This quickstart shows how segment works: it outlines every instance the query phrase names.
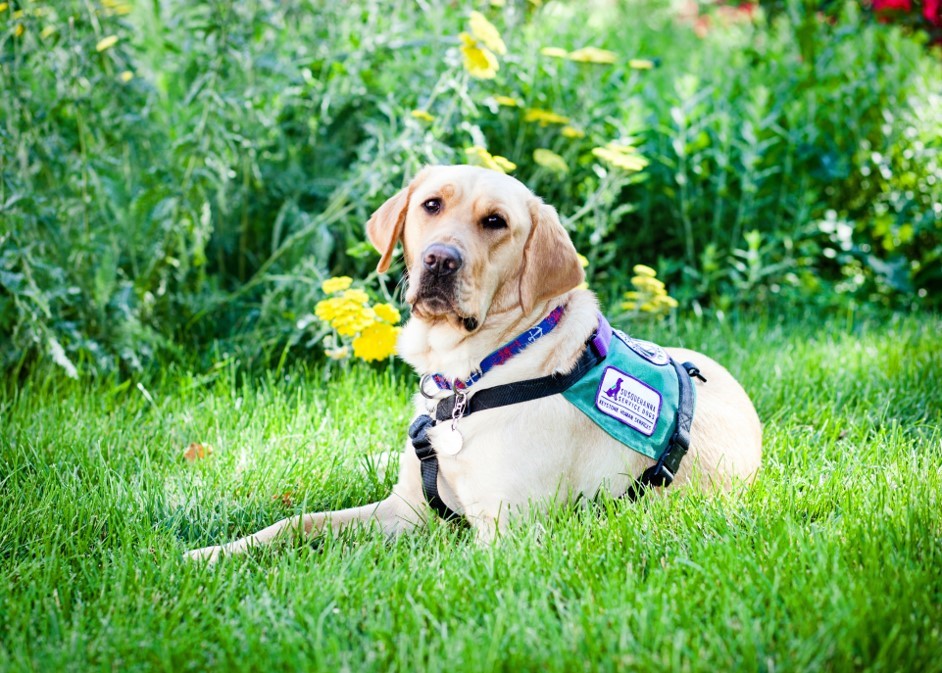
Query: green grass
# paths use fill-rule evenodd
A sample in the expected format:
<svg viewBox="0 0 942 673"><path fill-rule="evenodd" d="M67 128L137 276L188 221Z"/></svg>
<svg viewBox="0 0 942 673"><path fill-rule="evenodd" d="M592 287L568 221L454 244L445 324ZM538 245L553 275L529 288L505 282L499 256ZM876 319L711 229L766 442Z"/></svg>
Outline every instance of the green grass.
<svg viewBox="0 0 942 673"><path fill-rule="evenodd" d="M942 338L942 318L923 315L868 322L750 320L709 326L683 325L668 339L715 354L737 374L753 397L765 424L764 468L753 489L721 498L677 492L669 498L559 510L539 518L542 528L522 526L491 549L477 546L467 530L442 524L391 542L367 529L307 544L291 541L207 568L180 561L184 549L231 539L300 510L347 506L380 498L393 482L368 469L367 455L400 446L414 380L402 367L380 374L362 368L326 381L322 372L300 368L245 381L230 363L200 374L169 370L144 382L67 381L53 375L5 385L0 400L0 668L7 670L450 670L931 671L942 671ZM214 445L211 458L190 465L181 452L191 440Z"/></svg>

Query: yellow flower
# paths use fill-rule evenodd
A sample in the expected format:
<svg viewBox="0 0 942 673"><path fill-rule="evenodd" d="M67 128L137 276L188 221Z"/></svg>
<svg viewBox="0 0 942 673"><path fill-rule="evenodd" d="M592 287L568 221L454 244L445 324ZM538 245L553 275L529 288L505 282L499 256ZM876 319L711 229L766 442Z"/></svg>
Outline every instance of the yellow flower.
<svg viewBox="0 0 942 673"><path fill-rule="evenodd" d="M21 37L25 32L25 27L21 24L17 24L14 30L14 36L17 37Z"/></svg>
<svg viewBox="0 0 942 673"><path fill-rule="evenodd" d="M325 322L329 322L339 315L344 305L344 301L340 298L330 298L318 302L315 306L315 315Z"/></svg>
<svg viewBox="0 0 942 673"><path fill-rule="evenodd" d="M51 36L57 32L58 28L53 25L48 25L41 30L40 36L45 39Z"/></svg>
<svg viewBox="0 0 942 673"><path fill-rule="evenodd" d="M498 30L480 12L472 11L470 15L470 26L471 34L487 48L499 55L505 55L507 50Z"/></svg>
<svg viewBox="0 0 942 673"><path fill-rule="evenodd" d="M582 268L584 269L589 266L589 262L588 258L581 254L577 252L577 257ZM576 287L576 289L583 290L587 290L589 287L588 281L584 281Z"/></svg>
<svg viewBox="0 0 942 673"><path fill-rule="evenodd" d="M401 317L399 312L392 304L386 303L374 305L373 309L377 317L381 320L394 325L400 321Z"/></svg>
<svg viewBox="0 0 942 673"><path fill-rule="evenodd" d="M325 353L330 359L335 360L341 360L347 358L349 355L349 348L343 345L342 347L330 349L325 349Z"/></svg>
<svg viewBox="0 0 942 673"><path fill-rule="evenodd" d="M656 273L653 268L643 264L639 264L632 267L636 275L630 279L635 290L623 293L626 300L621 305L624 310L651 315L656 317L667 313L678 306L678 302L667 294L664 283L655 277Z"/></svg>
<svg viewBox="0 0 942 673"><path fill-rule="evenodd" d="M462 42L460 49L464 57L464 64L466 69L471 76L478 79L493 79L499 69L499 63L496 56L488 49L479 45L477 41L467 33L461 33L459 37Z"/></svg>
<svg viewBox="0 0 942 673"><path fill-rule="evenodd" d="M663 282L658 279L647 276L637 275L631 278L631 284L640 290L647 291L656 294L663 292L665 288Z"/></svg>
<svg viewBox="0 0 942 673"><path fill-rule="evenodd" d="M366 300L362 300L358 293L366 294L359 290L350 290L351 296L336 296L318 302L315 306L315 316L328 323L342 335L352 336L374 322L376 316L372 309L365 306Z"/></svg>
<svg viewBox="0 0 942 673"><path fill-rule="evenodd" d="M568 58L569 52L564 49L555 47L545 47L540 50L540 54L544 56L555 58Z"/></svg>
<svg viewBox="0 0 942 673"><path fill-rule="evenodd" d="M497 155L491 155L485 148L478 146L473 146L465 150L466 155L470 164L483 167L503 173L507 173L516 169L517 165L504 157Z"/></svg>
<svg viewBox="0 0 942 673"><path fill-rule="evenodd" d="M494 102L498 105L504 107L519 107L520 105L519 101L513 97L500 95L497 95L493 97Z"/></svg>
<svg viewBox="0 0 942 673"><path fill-rule="evenodd" d="M505 173L513 172L517 167L517 165L505 157L498 155L492 155L492 159L497 168L495 169Z"/></svg>
<svg viewBox="0 0 942 673"><path fill-rule="evenodd" d="M342 296L343 298L352 302L360 304L361 306L366 304L369 300L368 294L362 289L355 288L344 291Z"/></svg>
<svg viewBox="0 0 942 673"><path fill-rule="evenodd" d="M8 8L8 3L4 2L2 3L0 3L0 12L6 11Z"/></svg>
<svg viewBox="0 0 942 673"><path fill-rule="evenodd" d="M642 170L647 166L649 162L637 152L636 148L626 145L620 145L616 143L610 143L604 147L597 147L592 149L592 154L603 161L614 167L627 172L637 172Z"/></svg>
<svg viewBox="0 0 942 673"><path fill-rule="evenodd" d="M128 83L133 79L134 75L130 70L124 70L119 75L119 80L123 83Z"/></svg>
<svg viewBox="0 0 942 673"><path fill-rule="evenodd" d="M562 128L561 133L564 137L572 139L580 139L585 137L585 133L581 130L570 125L568 125Z"/></svg>
<svg viewBox="0 0 942 673"><path fill-rule="evenodd" d="M96 45L96 52L103 52L111 48L118 42L119 38L115 35L111 35L100 40Z"/></svg>
<svg viewBox="0 0 942 673"><path fill-rule="evenodd" d="M629 67L633 69L642 70L647 70L652 69L655 65L653 61L646 59L631 59L628 63Z"/></svg>
<svg viewBox="0 0 942 673"><path fill-rule="evenodd" d="M349 302L346 306L342 307L341 312L330 321L331 326L342 336L353 336L364 331L375 323L375 313L367 308Z"/></svg>
<svg viewBox="0 0 942 673"><path fill-rule="evenodd" d="M363 330L361 334L352 341L354 355L366 361L384 360L394 353L397 338L400 328L384 323L374 323Z"/></svg>
<svg viewBox="0 0 942 673"><path fill-rule="evenodd" d="M678 307L678 303L676 299L665 294L658 296L655 300L655 304L659 307L669 309Z"/></svg>
<svg viewBox="0 0 942 673"><path fill-rule="evenodd" d="M332 277L323 282L321 286L322 291L326 294L331 294L348 289L352 283L352 278L348 276L341 276L339 277Z"/></svg>
<svg viewBox="0 0 942 673"><path fill-rule="evenodd" d="M429 112L423 109L413 109L410 114L414 118L422 121L429 122L433 122L434 118Z"/></svg>
<svg viewBox="0 0 942 673"><path fill-rule="evenodd" d="M614 64L617 60L617 56L614 52L594 47L586 47L569 53L568 58L573 61L586 63L603 64Z"/></svg>
<svg viewBox="0 0 942 673"><path fill-rule="evenodd" d="M548 149L539 148L533 151L533 160L539 165L555 173L569 173L569 168L564 158L558 154Z"/></svg>
<svg viewBox="0 0 942 673"><path fill-rule="evenodd" d="M567 124L571 121L566 117L547 110L536 108L529 108L525 111L524 118L524 122L538 123L542 126L546 126L552 124Z"/></svg>

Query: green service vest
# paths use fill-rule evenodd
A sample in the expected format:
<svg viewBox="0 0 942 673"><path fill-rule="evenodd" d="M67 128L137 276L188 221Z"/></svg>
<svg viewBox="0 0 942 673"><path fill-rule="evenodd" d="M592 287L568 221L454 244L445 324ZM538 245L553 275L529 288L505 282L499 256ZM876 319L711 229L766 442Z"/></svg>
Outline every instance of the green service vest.
<svg viewBox="0 0 942 673"><path fill-rule="evenodd" d="M678 375L664 349L653 343L631 338L616 329L611 340L607 357L570 388L561 394L608 434L631 449L657 460L668 445L675 430L679 395ZM695 404L695 387L691 386L693 398Z"/></svg>

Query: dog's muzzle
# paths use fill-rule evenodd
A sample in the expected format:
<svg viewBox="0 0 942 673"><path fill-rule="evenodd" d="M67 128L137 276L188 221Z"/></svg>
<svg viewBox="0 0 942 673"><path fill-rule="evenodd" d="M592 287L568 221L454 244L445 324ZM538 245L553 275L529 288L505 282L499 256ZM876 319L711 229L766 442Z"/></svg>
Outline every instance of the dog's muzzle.
<svg viewBox="0 0 942 673"><path fill-rule="evenodd" d="M442 315L451 314L463 320L457 305L457 297L459 272L464 263L461 252L454 246L441 243L432 243L423 251L421 259L421 273L413 309L419 308L428 315Z"/></svg>

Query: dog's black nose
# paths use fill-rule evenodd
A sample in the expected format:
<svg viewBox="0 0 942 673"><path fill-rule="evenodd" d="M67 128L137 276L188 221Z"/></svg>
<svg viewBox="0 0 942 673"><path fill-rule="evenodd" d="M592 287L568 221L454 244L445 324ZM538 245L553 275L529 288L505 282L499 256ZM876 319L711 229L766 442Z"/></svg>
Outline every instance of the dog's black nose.
<svg viewBox="0 0 942 673"><path fill-rule="evenodd" d="M460 252L452 246L441 244L431 244L425 251L423 257L423 263L426 270L433 275L442 277L451 275L460 269L463 263Z"/></svg>

